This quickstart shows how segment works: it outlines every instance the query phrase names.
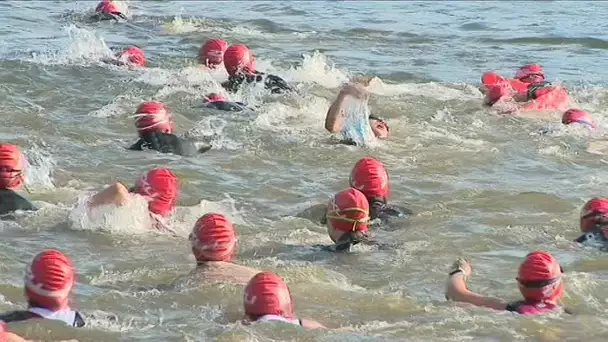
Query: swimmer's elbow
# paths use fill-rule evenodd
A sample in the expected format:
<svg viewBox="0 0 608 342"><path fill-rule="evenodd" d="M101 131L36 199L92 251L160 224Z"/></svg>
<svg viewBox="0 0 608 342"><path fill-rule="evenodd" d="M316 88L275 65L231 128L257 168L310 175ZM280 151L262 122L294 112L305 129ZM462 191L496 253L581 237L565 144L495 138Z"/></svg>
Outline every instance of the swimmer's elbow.
<svg viewBox="0 0 608 342"><path fill-rule="evenodd" d="M338 133L340 130L335 120L326 120L325 125L325 129L331 133Z"/></svg>
<svg viewBox="0 0 608 342"><path fill-rule="evenodd" d="M93 195L89 201L89 207L94 207L106 204L122 205L126 203L128 199L129 193L128 189L121 183L116 183Z"/></svg>

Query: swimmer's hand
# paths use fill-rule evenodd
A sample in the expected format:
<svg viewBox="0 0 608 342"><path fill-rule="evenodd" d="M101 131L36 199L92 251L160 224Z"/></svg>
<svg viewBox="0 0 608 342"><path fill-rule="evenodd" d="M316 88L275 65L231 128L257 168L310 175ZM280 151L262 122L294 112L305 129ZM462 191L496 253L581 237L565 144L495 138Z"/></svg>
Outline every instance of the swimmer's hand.
<svg viewBox="0 0 608 342"><path fill-rule="evenodd" d="M361 99L366 97L369 96L369 92L365 89L365 87L359 84L347 84L341 89L340 94L342 96L349 95L358 99Z"/></svg>

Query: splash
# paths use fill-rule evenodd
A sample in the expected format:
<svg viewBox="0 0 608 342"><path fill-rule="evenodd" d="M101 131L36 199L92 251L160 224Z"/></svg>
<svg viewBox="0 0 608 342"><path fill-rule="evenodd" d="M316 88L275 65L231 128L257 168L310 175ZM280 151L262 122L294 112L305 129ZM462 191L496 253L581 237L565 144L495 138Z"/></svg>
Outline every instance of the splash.
<svg viewBox="0 0 608 342"><path fill-rule="evenodd" d="M369 119L370 111L367 99L361 100L348 96L345 100L345 115L344 128L342 132L344 138L354 141L359 146L372 146L377 144L377 140L369 124Z"/></svg>
<svg viewBox="0 0 608 342"><path fill-rule="evenodd" d="M57 51L48 51L37 53L32 53L32 58L28 60L35 63L48 65L63 64L84 64L88 62L101 60L103 58L107 58L113 56L112 52L105 42L103 38L99 37L96 32L84 28L80 28L72 24L64 28L66 35L64 43L62 45L66 47Z"/></svg>
<svg viewBox="0 0 608 342"><path fill-rule="evenodd" d="M55 185L53 183L51 175L54 169L56 162L48 152L44 151L41 147L35 144L23 152L26 156L25 179L25 183L28 189L34 189L38 188L49 189L55 189Z"/></svg>
<svg viewBox="0 0 608 342"><path fill-rule="evenodd" d="M122 206L108 205L104 205L94 208L90 208L88 204L90 198L85 196L79 198L75 208L68 214L68 221L70 228L75 230L100 231L119 235L148 234L155 231L150 228L153 223L148 210L148 204L144 197L132 193L129 201Z"/></svg>
<svg viewBox="0 0 608 342"><path fill-rule="evenodd" d="M316 50L312 55L304 54L303 56L302 65L298 67L291 67L283 73L287 81L298 82L315 83L327 88L336 88L347 81L349 79L346 73L340 69L336 68L334 64L329 62L326 56ZM259 63L259 67L262 71L267 66L263 63Z"/></svg>

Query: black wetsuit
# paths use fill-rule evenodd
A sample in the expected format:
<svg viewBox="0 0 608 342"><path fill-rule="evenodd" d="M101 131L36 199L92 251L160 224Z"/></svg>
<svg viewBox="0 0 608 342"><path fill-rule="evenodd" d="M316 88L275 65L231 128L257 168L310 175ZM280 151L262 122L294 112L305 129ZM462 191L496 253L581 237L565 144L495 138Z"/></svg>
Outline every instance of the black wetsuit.
<svg viewBox="0 0 608 342"><path fill-rule="evenodd" d="M245 104L240 102L220 101L216 101L212 102L209 102L204 105L207 108L215 109L224 111L228 111L235 112L242 111L246 109L249 109Z"/></svg>
<svg viewBox="0 0 608 342"><path fill-rule="evenodd" d="M0 314L0 321L3 321L7 323L25 321L31 319L39 319L43 318L43 317L33 312L25 310L14 311ZM75 318L72 324L73 327L85 327L85 322L82 316L79 312L75 312Z"/></svg>
<svg viewBox="0 0 608 342"><path fill-rule="evenodd" d="M91 16L91 20L96 21L114 20L118 21L119 18L124 20L128 20L128 18L123 14L119 12L106 13L100 12L98 12Z"/></svg>
<svg viewBox="0 0 608 342"><path fill-rule="evenodd" d="M176 136L175 134L156 132L149 132L141 135L141 138L136 143L129 147L130 150L139 150L150 149L158 151L162 153L171 153L186 156L191 156L208 151L212 146L208 145L197 148L193 142Z"/></svg>
<svg viewBox="0 0 608 342"><path fill-rule="evenodd" d="M8 214L18 210L29 211L34 211L38 209L28 200L14 191L9 189L0 189L0 216Z"/></svg>
<svg viewBox="0 0 608 342"><path fill-rule="evenodd" d="M549 82L544 81L542 82L538 82L529 84L527 88L527 93L526 93L528 101L529 100L534 100L538 98L537 92L541 89L548 88L553 88L552 84Z"/></svg>
<svg viewBox="0 0 608 342"><path fill-rule="evenodd" d="M237 92L240 88L243 82L252 83L258 83L263 82L266 89L270 90L274 94L279 94L294 90L283 79L277 76L263 73L259 72L255 72L254 74L244 74L242 73L230 76L228 80L221 84L227 90L231 92Z"/></svg>

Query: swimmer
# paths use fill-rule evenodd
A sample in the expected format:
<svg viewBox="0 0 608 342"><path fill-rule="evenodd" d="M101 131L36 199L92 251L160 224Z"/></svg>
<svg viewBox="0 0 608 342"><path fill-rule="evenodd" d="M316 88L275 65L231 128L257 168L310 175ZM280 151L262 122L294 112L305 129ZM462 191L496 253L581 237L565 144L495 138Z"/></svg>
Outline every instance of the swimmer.
<svg viewBox="0 0 608 342"><path fill-rule="evenodd" d="M366 197L369 203L370 209L370 216L372 220L379 219L384 223L389 222L391 218L407 216L413 214L410 210L387 204L390 190L389 178L388 173L383 164L375 158L370 157L366 157L359 160L353 167L349 180L351 187L360 190Z"/></svg>
<svg viewBox="0 0 608 342"><path fill-rule="evenodd" d="M127 20L128 18L122 13L120 9L113 1L109 0L103 0L96 6L94 18L98 20L112 20L112 19L116 20L121 19Z"/></svg>
<svg viewBox="0 0 608 342"><path fill-rule="evenodd" d="M199 53L199 63L211 69L215 69L221 66L223 62L224 53L228 47L228 45L226 41L222 39L210 39L200 48Z"/></svg>
<svg viewBox="0 0 608 342"><path fill-rule="evenodd" d="M583 234L575 240L577 242L587 246L597 247L602 250L608 250L608 198L593 198L586 203L581 210L580 217L580 229Z"/></svg>
<svg viewBox="0 0 608 342"><path fill-rule="evenodd" d="M568 313L566 309L562 308L558 303L564 292L564 283L562 277L563 272L556 258L547 252L535 251L528 254L520 266L517 280L519 284L519 289L525 300L516 301L508 303L500 299L482 296L467 289L466 278L472 275L471 262L461 258L454 263L448 277L446 293L446 299L473 304L477 306L520 313L526 315L536 315L563 309Z"/></svg>
<svg viewBox="0 0 608 342"><path fill-rule="evenodd" d="M144 67L146 64L146 59L143 51L139 48L134 46L130 46L115 54L115 58L109 58L103 59L103 62L110 64L121 66L140 67Z"/></svg>
<svg viewBox="0 0 608 342"><path fill-rule="evenodd" d="M223 214L213 213L207 213L197 220L189 237L191 244L192 252L197 262L197 267L185 279L190 280L194 275L203 282L225 282L242 285L246 285L249 280L255 275L262 271L234 263L233 258L237 251L237 237L236 232L230 221ZM181 278L178 282L183 282Z"/></svg>
<svg viewBox="0 0 608 342"><path fill-rule="evenodd" d="M531 111L563 111L569 108L570 104L570 99L565 88L558 86L546 81L543 68L537 64L524 65L519 69L515 76L515 80L522 82L525 86L525 90L523 91L507 82L499 83L488 88L484 102L491 107L501 100L499 108L500 112L509 113Z"/></svg>
<svg viewBox="0 0 608 342"><path fill-rule="evenodd" d="M21 310L0 314L0 320L7 323L23 321L34 319L48 319L61 321L73 327L82 327L86 324L81 314L71 309L69 305L69 297L75 281L75 271L71 260L64 254L57 250L49 249L38 254L26 269L25 282L25 293L28 303L28 310Z"/></svg>
<svg viewBox="0 0 608 342"><path fill-rule="evenodd" d="M266 89L271 91L274 94L279 94L293 90L283 79L277 76L256 71L255 60L253 55L249 48L242 44L236 44L229 47L224 54L224 65L229 75L228 80L221 85L230 92L237 92L240 88L243 82L252 83L263 83Z"/></svg>
<svg viewBox="0 0 608 342"><path fill-rule="evenodd" d="M345 112L346 100L348 96L360 99L370 96L365 85L361 84L348 84L343 87L334 101L328 110L325 121L325 129L331 133L341 133L343 137L342 143L350 145L357 145L354 141L345 136L344 132ZM383 140L389 139L389 127L385 120L379 117L370 114L368 122L376 138Z"/></svg>
<svg viewBox="0 0 608 342"><path fill-rule="evenodd" d="M27 211L34 211L38 209L28 200L14 191L18 189L24 184L25 161L25 157L16 145L5 143L0 143L0 216L6 215L18 210Z"/></svg>
<svg viewBox="0 0 608 342"><path fill-rule="evenodd" d="M159 102L144 102L137 108L135 116L136 117L135 124L139 134L139 140L128 149L140 151L147 149L155 150L162 153L171 153L186 156L191 156L208 151L213 146L206 144L198 148L193 141L184 139L172 134L173 128L172 115L163 104Z"/></svg>
<svg viewBox="0 0 608 342"><path fill-rule="evenodd" d="M121 206L127 203L131 198L131 194L137 194L143 196L148 202L149 213L153 223L151 228L161 231L175 234L175 231L163 222L174 211L179 195L179 181L171 170L164 168L156 168L148 171L136 182L135 186L129 189L123 184L118 182L104 189L91 197L88 203L89 208L94 208L103 205L110 204Z"/></svg>
<svg viewBox="0 0 608 342"><path fill-rule="evenodd" d="M206 95L203 101L205 108L216 109L216 110L236 112L242 111L246 109L253 110L247 107L245 103L239 102L233 102L228 100L224 95L217 93L211 93Z"/></svg>
<svg viewBox="0 0 608 342"><path fill-rule="evenodd" d="M298 319L294 317L291 293L288 287L282 278L271 272L262 272L255 275L248 283L244 291L244 296L243 301L246 320L250 322L281 322L301 326L307 328L325 328L321 323L308 319Z"/></svg>
<svg viewBox="0 0 608 342"><path fill-rule="evenodd" d="M331 239L335 244L335 251L348 251L353 246L359 243L374 244L369 238L368 230L369 216L369 205L367 199L363 193L356 189L350 188L334 195L332 199L328 202L326 218L326 223L329 235Z"/></svg>

